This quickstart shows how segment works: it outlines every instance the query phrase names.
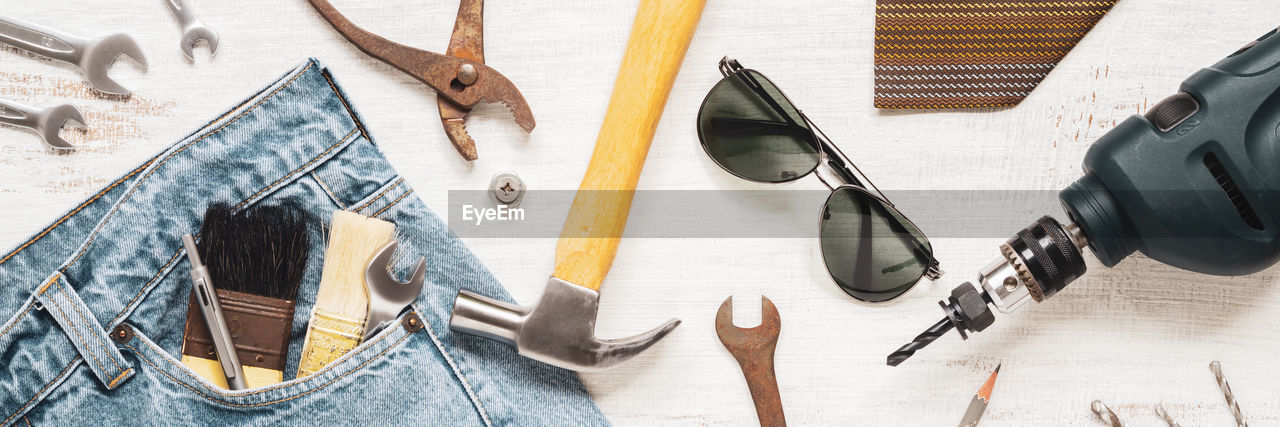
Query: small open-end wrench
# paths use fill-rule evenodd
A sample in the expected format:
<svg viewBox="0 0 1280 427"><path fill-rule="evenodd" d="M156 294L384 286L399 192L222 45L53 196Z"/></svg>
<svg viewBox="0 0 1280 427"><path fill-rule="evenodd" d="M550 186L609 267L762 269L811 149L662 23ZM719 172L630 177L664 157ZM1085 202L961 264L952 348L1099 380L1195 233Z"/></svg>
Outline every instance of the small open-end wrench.
<svg viewBox="0 0 1280 427"><path fill-rule="evenodd" d="M182 37L180 41L180 48L189 61L194 61L193 49L195 44L201 40L205 41L209 49L211 57L216 55L219 42L219 37L218 33L200 21L186 0L164 0L170 10L178 20L182 28Z"/></svg>
<svg viewBox="0 0 1280 427"><path fill-rule="evenodd" d="M60 136L59 132L67 122L80 127L86 126L86 122L78 109L72 105L64 104L45 109L28 106L10 101L0 100L0 123L29 129L41 136L45 143L56 150L70 150L76 148Z"/></svg>
<svg viewBox="0 0 1280 427"><path fill-rule="evenodd" d="M107 71L120 54L131 58L146 70L147 62L142 50L134 39L122 32L95 39L78 37L52 29L5 16L0 16L0 43L7 44L46 57L78 66L91 85L96 89L104 93L116 95L130 95L131 91L108 77Z"/></svg>
<svg viewBox="0 0 1280 427"><path fill-rule="evenodd" d="M720 340L741 366L751 394L761 426L785 426L786 423L775 374L773 360L780 329L780 316L774 304L766 297L762 297L762 320L759 326L745 329L734 326L732 312L732 296L725 300L717 312L715 326Z"/></svg>
<svg viewBox="0 0 1280 427"><path fill-rule="evenodd" d="M366 283L369 299L369 307L366 319L364 340L368 341L417 299L423 287L425 278L425 258L420 258L409 281L400 283L389 271L398 242L393 240L387 244L371 259L366 268Z"/></svg>

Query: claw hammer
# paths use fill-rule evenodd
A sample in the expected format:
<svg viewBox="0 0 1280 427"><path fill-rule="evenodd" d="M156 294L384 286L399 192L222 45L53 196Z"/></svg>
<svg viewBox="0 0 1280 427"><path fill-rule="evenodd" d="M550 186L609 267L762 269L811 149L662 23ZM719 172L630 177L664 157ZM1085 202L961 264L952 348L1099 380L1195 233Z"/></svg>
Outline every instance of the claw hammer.
<svg viewBox="0 0 1280 427"><path fill-rule="evenodd" d="M633 358L671 332L681 321L673 319L648 332L622 339L597 339L594 332L601 284L616 254L640 174L663 109L702 12L706 0L641 0L593 155L557 242L555 270L537 304L525 308L461 290L453 307L450 326L454 331L486 337L513 345L522 356L576 371L597 371L612 367Z"/></svg>

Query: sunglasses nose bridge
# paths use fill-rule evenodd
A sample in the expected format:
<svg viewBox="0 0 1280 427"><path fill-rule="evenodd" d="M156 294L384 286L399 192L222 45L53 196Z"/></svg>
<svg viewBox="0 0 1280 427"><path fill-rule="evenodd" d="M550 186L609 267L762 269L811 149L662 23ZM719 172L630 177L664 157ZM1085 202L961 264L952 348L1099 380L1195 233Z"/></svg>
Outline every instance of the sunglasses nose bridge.
<svg viewBox="0 0 1280 427"><path fill-rule="evenodd" d="M818 167L812 172L829 190L834 191L841 186L844 185L844 182L825 160L824 156L823 158L820 158Z"/></svg>

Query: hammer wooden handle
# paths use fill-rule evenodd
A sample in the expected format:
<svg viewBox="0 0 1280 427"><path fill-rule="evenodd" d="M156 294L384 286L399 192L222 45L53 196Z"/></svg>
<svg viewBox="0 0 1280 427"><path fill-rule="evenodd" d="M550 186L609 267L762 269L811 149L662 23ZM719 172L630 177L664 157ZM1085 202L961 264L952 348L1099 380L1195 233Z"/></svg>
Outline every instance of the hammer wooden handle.
<svg viewBox="0 0 1280 427"><path fill-rule="evenodd" d="M631 205L635 188L663 109L702 12L706 0L641 0L593 155L570 210L557 245L555 277L594 290L598 290L614 259Z"/></svg>

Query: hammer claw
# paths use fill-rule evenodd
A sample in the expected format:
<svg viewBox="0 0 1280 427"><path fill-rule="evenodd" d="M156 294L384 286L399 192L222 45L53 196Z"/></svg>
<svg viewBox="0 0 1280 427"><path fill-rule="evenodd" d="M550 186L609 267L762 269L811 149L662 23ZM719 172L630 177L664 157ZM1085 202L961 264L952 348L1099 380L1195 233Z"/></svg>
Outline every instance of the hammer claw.
<svg viewBox="0 0 1280 427"><path fill-rule="evenodd" d="M451 330L497 340L514 346L521 355L553 365L581 372L599 371L618 365L629 360L655 344L680 324L680 320L672 319L654 329L631 337L612 339L600 339L595 336L595 323L599 305L599 292L552 277L538 302L532 306L519 306L467 291L461 291L455 301L450 320Z"/></svg>

